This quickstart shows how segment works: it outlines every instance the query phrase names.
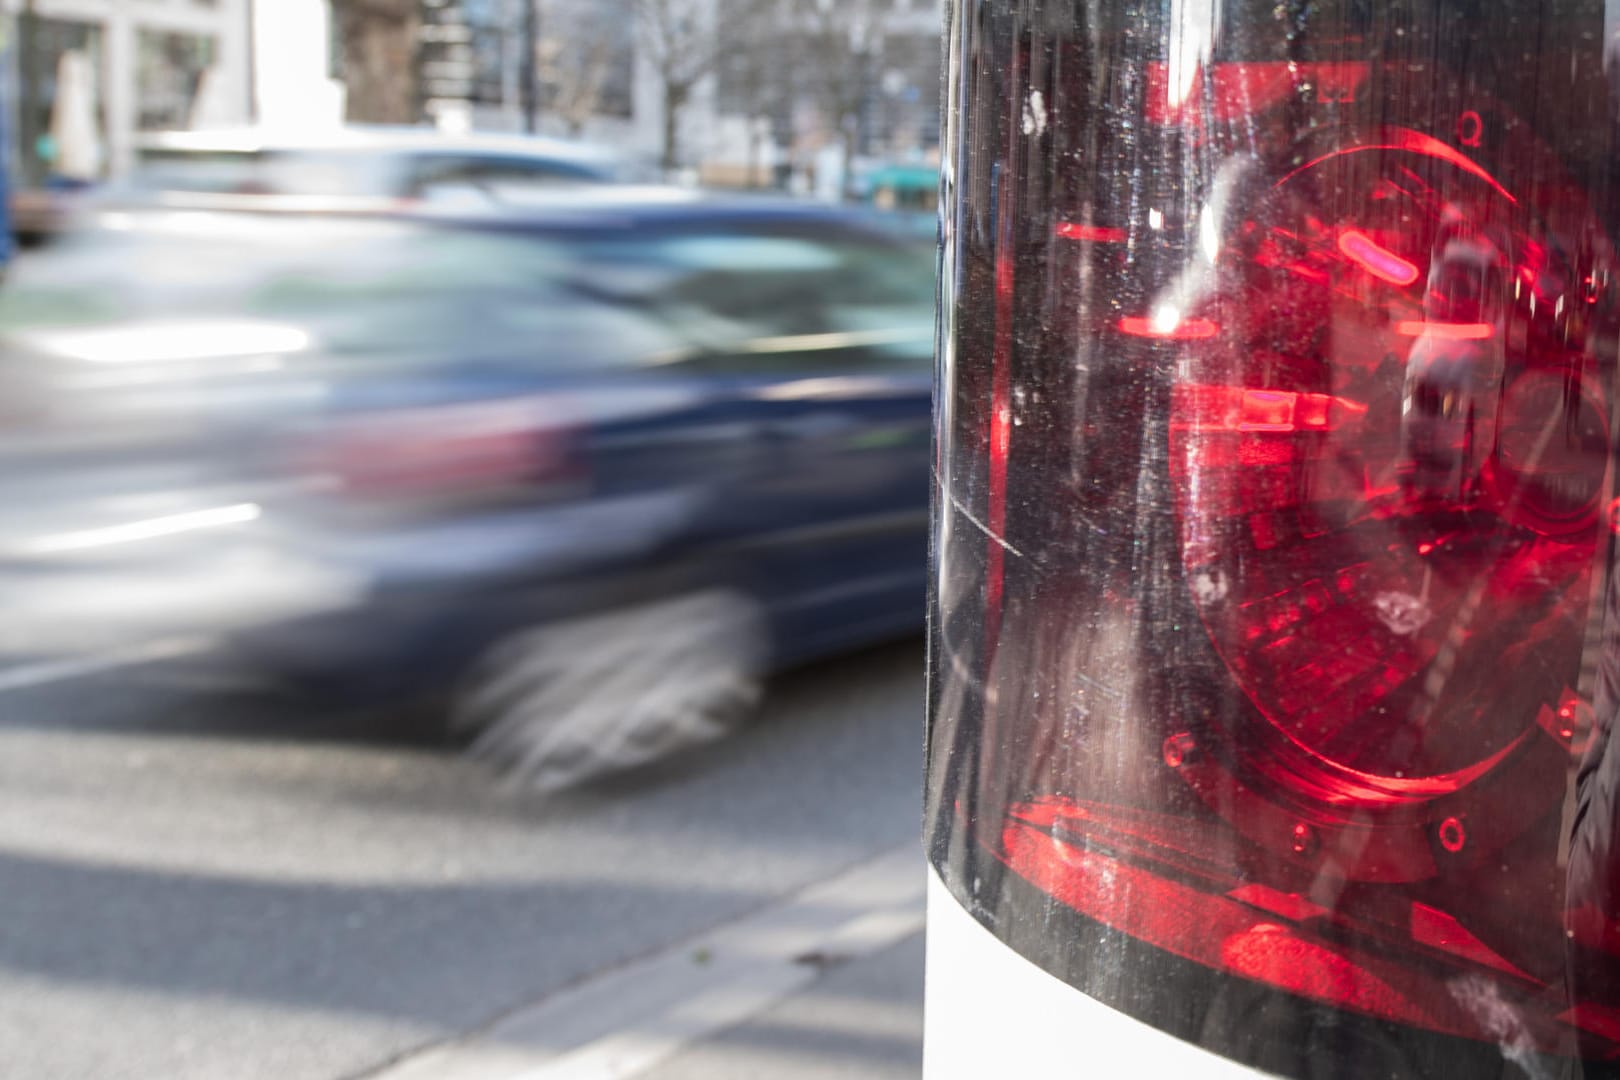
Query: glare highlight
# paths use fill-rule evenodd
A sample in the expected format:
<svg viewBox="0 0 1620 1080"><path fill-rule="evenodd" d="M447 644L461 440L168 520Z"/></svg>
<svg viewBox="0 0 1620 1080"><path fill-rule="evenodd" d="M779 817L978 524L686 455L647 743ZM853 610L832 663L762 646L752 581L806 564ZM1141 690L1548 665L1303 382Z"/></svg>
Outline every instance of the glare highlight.
<svg viewBox="0 0 1620 1080"><path fill-rule="evenodd" d="M137 521L115 526L49 535L20 545L25 553L37 555L67 553L159 538L206 529L256 521L262 514L261 508L257 504L246 503L237 505Z"/></svg>

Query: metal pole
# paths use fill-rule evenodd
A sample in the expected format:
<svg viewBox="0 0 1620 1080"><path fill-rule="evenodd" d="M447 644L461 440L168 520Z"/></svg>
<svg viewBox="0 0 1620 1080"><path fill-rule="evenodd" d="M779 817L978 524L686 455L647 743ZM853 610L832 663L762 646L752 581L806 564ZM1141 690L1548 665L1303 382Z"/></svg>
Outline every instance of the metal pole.
<svg viewBox="0 0 1620 1080"><path fill-rule="evenodd" d="M539 0L524 0L522 37L523 45L521 74L525 130L531 134L537 133L539 128L540 105L538 59L537 53L539 44Z"/></svg>

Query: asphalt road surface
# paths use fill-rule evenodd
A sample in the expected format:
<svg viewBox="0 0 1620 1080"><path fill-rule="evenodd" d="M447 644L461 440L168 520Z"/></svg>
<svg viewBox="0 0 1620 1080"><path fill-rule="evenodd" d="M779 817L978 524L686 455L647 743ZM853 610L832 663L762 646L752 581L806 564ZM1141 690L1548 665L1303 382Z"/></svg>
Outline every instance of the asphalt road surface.
<svg viewBox="0 0 1620 1080"><path fill-rule="evenodd" d="M895 1001L915 997L919 949L907 897L888 895L919 829L923 650L904 642L778 679L759 720L726 742L628 777L547 799L505 790L435 733L386 716L329 716L261 696L202 696L145 671L0 679L0 1072L9 1077L322 1080L427 1075L518 1077L534 1061L596 1059L606 1069L569 1075L630 1075L626 1046L669 1076L717 1075L715 1062L742 1062L740 1075L769 1075L771 1047L753 1036L789 1030L784 1052L861 1076L913 1060L913 1017ZM530 1034L571 1030L573 1042L534 1049L504 1035L526 1027ZM827 1034L854 1017L871 1023L842 1042ZM686 999L685 1013L657 1004L659 991ZM863 964L838 964L838 947L870 957ZM706 1000L728 1004L701 1016L692 1007ZM728 1059L727 1039L748 1044Z"/></svg>

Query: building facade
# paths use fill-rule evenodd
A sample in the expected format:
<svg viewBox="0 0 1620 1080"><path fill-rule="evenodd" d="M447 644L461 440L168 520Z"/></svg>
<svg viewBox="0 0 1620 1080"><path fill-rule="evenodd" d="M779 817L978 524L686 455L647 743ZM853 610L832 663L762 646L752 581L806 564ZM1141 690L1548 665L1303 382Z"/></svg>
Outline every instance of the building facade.
<svg viewBox="0 0 1620 1080"><path fill-rule="evenodd" d="M857 170L884 163L937 161L939 130L941 17L933 0L780 0L771 17L734 45L723 42L715 67L712 92L698 97L690 123L699 130L692 144L700 174L711 182L792 187L834 199L849 192ZM720 5L719 26L737 25L728 7L746 11L755 0L713 0Z"/></svg>
<svg viewBox="0 0 1620 1080"><path fill-rule="evenodd" d="M933 160L938 140L940 10L932 0L535 0L532 18L528 0L408 0L361 8L330 0L0 0L6 135L12 177L23 187L94 181L127 169L142 131L262 122L287 128L336 123L373 98L392 105L372 119L486 130L524 131L532 118L543 133L607 142L650 164L664 156L666 87L637 21L662 2L705 36L710 55L675 116L676 167L685 175L720 183L789 187L835 196L848 190L849 164ZM532 55L524 37L533 28Z"/></svg>
<svg viewBox="0 0 1620 1080"><path fill-rule="evenodd" d="M0 31L5 38L7 124L13 176L26 187L54 181L84 182L119 172L132 162L138 135L143 131L248 122L254 112L252 0L0 0Z"/></svg>
<svg viewBox="0 0 1620 1080"><path fill-rule="evenodd" d="M682 175L720 184L789 187L836 197L848 191L851 165L938 160L941 15L935 0L534 0L535 127L544 133L610 142L632 157L652 164L665 156L667 79L658 67L655 37L639 20L656 19L689 40L670 42L702 75L686 88L673 127L675 166ZM422 26L432 40L424 49L425 119L465 123L477 129L518 131L529 126L524 37L528 0L423 0L430 6Z"/></svg>

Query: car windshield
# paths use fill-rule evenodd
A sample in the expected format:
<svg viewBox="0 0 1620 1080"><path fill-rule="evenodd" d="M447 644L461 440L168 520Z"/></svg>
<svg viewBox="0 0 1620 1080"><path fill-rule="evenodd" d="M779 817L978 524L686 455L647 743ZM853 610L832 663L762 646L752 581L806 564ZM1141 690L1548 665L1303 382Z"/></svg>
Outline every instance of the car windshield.
<svg viewBox="0 0 1620 1080"><path fill-rule="evenodd" d="M884 242L859 234L834 235L746 230L679 233L647 237L612 236L590 244L586 287L656 307L693 350L717 358L741 353L750 367L774 357L799 364L808 350L871 361L927 359L932 345L933 269L930 247Z"/></svg>

